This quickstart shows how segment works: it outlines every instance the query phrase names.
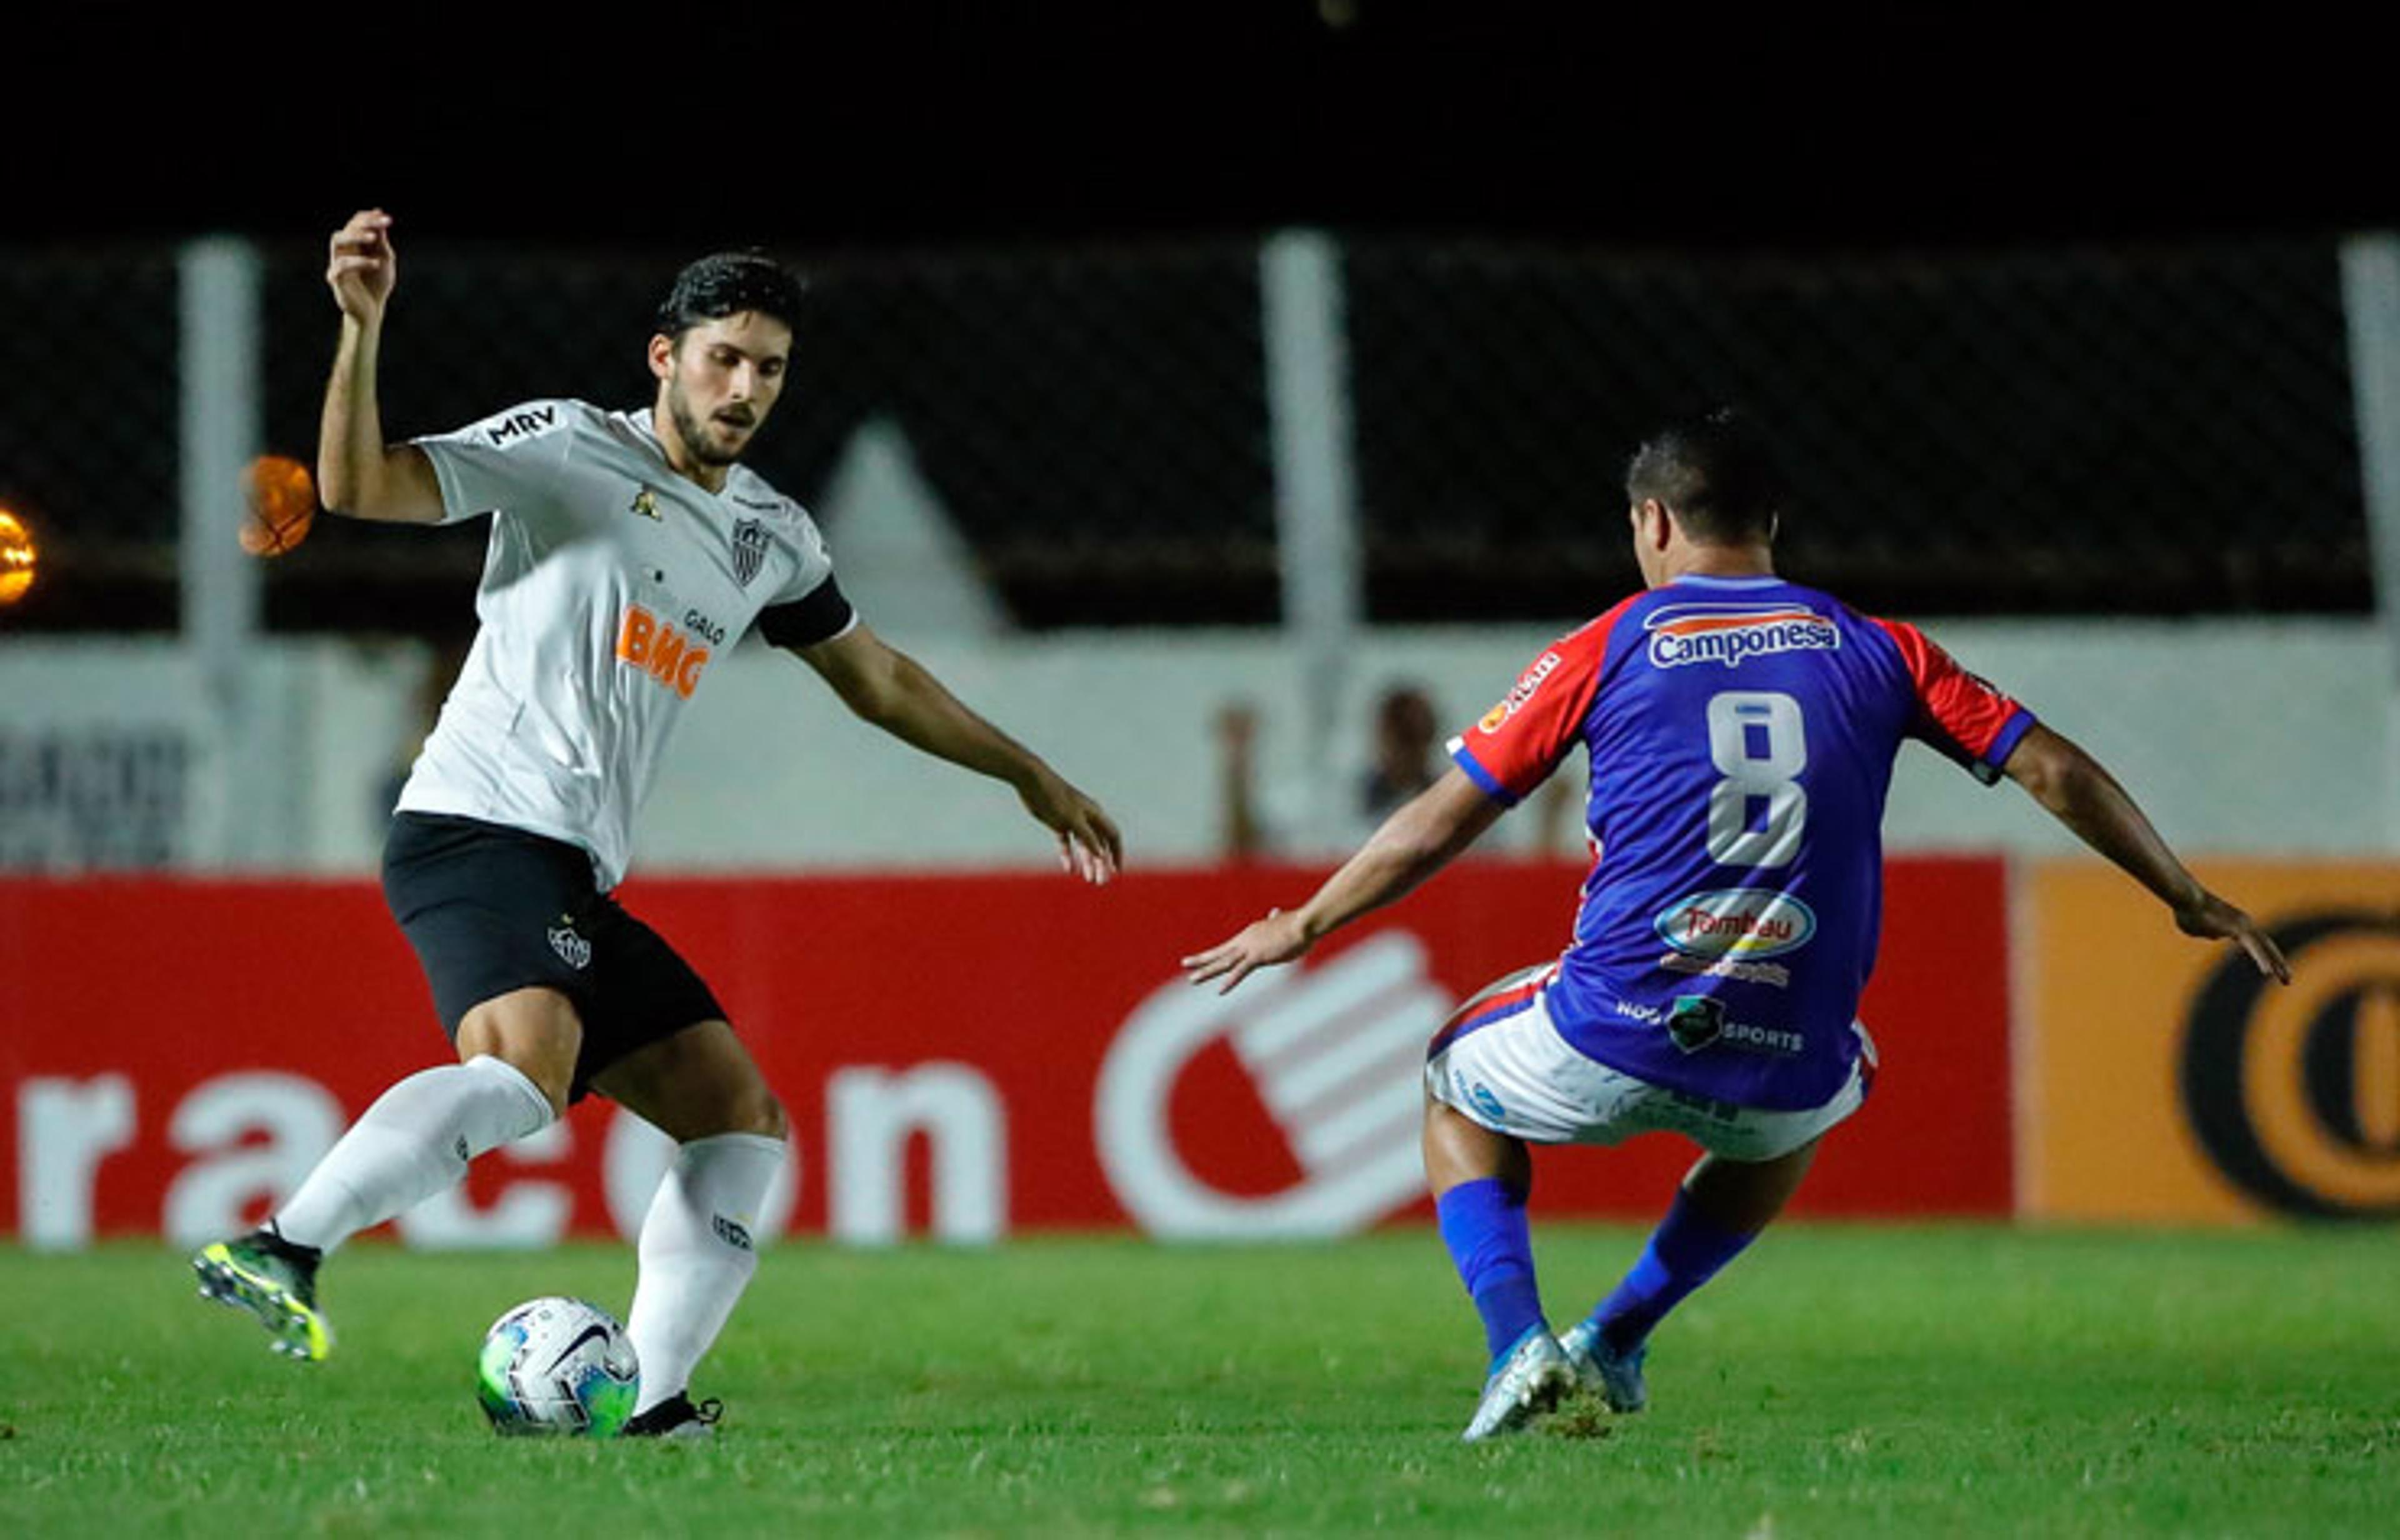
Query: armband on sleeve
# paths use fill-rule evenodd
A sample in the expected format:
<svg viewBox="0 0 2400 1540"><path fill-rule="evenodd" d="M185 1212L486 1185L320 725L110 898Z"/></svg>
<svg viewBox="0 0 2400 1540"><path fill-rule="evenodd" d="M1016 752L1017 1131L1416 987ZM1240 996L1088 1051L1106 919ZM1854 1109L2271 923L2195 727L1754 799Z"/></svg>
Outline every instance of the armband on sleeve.
<svg viewBox="0 0 2400 1540"><path fill-rule="evenodd" d="M794 649L802 648L835 638L850 629L857 618L854 610L831 575L800 599L768 606L759 612L757 625L761 635L774 647Z"/></svg>

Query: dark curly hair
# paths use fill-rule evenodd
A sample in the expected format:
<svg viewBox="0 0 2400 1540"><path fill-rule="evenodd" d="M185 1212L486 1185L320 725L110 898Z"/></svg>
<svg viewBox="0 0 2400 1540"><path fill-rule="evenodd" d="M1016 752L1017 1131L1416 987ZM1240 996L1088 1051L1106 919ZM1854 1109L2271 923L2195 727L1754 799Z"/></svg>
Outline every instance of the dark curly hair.
<svg viewBox="0 0 2400 1540"><path fill-rule="evenodd" d="M806 283L799 276L761 252L716 252L684 266L655 315L655 332L676 341L695 324L751 310L781 320L787 328L797 328Z"/></svg>

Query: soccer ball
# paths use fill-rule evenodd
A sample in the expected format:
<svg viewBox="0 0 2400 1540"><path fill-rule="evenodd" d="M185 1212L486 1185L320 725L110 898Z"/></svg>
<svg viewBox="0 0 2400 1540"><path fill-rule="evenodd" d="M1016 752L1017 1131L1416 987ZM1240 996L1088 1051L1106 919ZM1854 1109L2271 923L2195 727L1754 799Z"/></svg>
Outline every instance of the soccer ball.
<svg viewBox="0 0 2400 1540"><path fill-rule="evenodd" d="M583 1300L544 1296L514 1306L495 1322L484 1337L478 1361L478 1401L498 1435L612 1437L618 1434L634 1411L639 1393L639 1370L634 1345L615 1317Z"/></svg>

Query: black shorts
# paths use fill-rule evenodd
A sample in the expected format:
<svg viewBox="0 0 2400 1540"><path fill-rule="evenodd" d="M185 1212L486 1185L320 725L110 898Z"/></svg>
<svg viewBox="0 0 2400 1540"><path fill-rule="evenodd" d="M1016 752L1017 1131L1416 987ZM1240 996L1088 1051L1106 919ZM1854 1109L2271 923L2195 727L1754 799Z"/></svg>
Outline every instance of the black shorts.
<svg viewBox="0 0 2400 1540"><path fill-rule="evenodd" d="M474 1005L518 988L542 986L566 995L581 1017L583 1036L570 1097L580 1100L593 1078L631 1053L705 1020L725 1018L725 1012L698 974L658 934L597 889L589 855L577 847L524 831L462 817L402 811L393 820L383 855L382 880L387 903L417 954L444 1031L455 1043L460 1022Z"/></svg>

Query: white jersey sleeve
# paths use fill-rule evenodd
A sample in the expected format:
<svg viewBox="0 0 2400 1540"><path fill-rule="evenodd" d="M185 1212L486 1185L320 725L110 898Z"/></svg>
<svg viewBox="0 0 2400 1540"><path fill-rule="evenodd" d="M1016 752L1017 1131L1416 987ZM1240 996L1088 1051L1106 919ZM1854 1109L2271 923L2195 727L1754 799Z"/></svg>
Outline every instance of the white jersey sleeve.
<svg viewBox="0 0 2400 1540"><path fill-rule="evenodd" d="M541 506L539 494L548 490L566 462L574 437L571 428L577 403L551 399L512 406L466 429L411 441L428 455L439 481L443 502L443 523L455 523L504 508L518 511Z"/></svg>

